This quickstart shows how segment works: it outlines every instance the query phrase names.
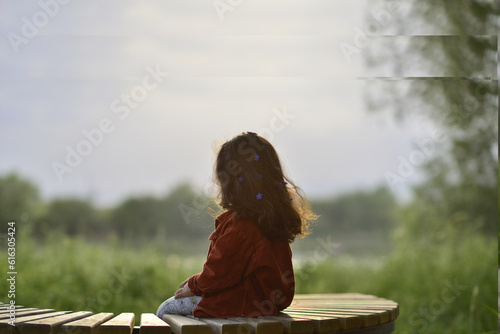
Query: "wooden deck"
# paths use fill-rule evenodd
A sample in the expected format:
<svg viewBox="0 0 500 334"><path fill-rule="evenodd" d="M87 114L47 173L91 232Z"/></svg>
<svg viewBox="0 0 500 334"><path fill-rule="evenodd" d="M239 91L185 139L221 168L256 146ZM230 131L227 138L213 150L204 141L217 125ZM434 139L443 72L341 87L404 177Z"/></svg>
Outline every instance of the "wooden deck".
<svg viewBox="0 0 500 334"><path fill-rule="evenodd" d="M164 315L162 320L150 313L143 313L140 318L140 326L135 326L135 315L131 313L122 313L116 316L111 313L101 313L60 311L22 307L16 307L14 326L10 325L10 311L7 305L0 303L0 333L37 334L165 334L173 333L180 334L253 334L275 334L337 333L378 334L393 333L394 323L398 315L398 304L390 300L362 294L312 294L310 295L296 295L292 305L277 316L253 318L230 318L226 319L208 318L195 318L191 316Z"/></svg>

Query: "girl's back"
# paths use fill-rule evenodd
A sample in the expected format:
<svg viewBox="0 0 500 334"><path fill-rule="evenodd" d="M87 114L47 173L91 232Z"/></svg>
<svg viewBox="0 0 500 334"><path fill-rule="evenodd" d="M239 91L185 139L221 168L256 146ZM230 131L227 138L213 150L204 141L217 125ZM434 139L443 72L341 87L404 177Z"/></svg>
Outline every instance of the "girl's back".
<svg viewBox="0 0 500 334"><path fill-rule="evenodd" d="M290 246L287 241L270 240L264 236L255 223L249 220L236 220L234 212L228 211L219 216L216 220L216 228L210 237L211 243L207 259L202 272L190 278L188 282L190 289L194 294L204 296L192 314L198 317L210 316L223 318L235 316L255 317L276 314L290 304L293 298L295 288Z"/></svg>

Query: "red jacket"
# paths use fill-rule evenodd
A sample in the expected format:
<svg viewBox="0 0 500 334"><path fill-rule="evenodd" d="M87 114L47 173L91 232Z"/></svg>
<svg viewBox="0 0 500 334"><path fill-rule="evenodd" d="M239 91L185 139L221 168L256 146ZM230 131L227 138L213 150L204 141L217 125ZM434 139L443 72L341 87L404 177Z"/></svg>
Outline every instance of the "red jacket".
<svg viewBox="0 0 500 334"><path fill-rule="evenodd" d="M226 211L215 219L215 231L208 237L211 241L206 262L203 267L203 271L189 278L188 285L192 293L204 297L192 313L197 317L213 317L224 318L236 316L251 317L274 315L289 306L294 296L295 284L291 258L292 254L290 246L286 241L271 241L262 234L256 224L249 220L236 220L232 211Z"/></svg>

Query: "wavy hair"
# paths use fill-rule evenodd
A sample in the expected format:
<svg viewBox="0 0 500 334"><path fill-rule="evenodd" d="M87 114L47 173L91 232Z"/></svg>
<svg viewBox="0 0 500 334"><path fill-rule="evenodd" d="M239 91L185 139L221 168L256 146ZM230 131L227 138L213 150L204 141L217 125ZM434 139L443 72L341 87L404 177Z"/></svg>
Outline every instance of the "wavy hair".
<svg viewBox="0 0 500 334"><path fill-rule="evenodd" d="M237 219L247 218L255 222L263 234L269 239L293 242L296 237L304 237L309 234L311 224L317 217L313 212L309 202L302 193L301 189L285 176L278 156L273 146L265 139L252 132L245 132L222 144L218 152L215 167L215 180L219 188L218 204L224 209L233 211Z"/></svg>

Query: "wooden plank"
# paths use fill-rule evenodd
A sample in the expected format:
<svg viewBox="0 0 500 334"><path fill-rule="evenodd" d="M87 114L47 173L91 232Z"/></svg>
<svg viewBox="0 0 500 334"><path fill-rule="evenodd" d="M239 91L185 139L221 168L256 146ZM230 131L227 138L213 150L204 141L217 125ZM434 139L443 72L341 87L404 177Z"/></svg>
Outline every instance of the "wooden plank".
<svg viewBox="0 0 500 334"><path fill-rule="evenodd" d="M277 333L282 334L283 332L283 324L279 321L272 320L268 320L261 318L256 318L234 317L229 318L229 320L237 321L242 323L249 324L253 330L253 333L258 334L273 334Z"/></svg>
<svg viewBox="0 0 500 334"><path fill-rule="evenodd" d="M140 328L140 334L170 334L171 330L170 326L165 322L152 313L141 313Z"/></svg>
<svg viewBox="0 0 500 334"><path fill-rule="evenodd" d="M33 310L36 308L17 308L13 309L4 309L0 310L0 315L7 314L8 314L13 310L15 310L16 313L24 310Z"/></svg>
<svg viewBox="0 0 500 334"><path fill-rule="evenodd" d="M0 320L0 333L5 334L19 334L18 328L18 324L24 320L22 319L31 320L39 319L41 318L60 315L69 313L69 311L65 311L61 312L56 312L43 314L23 316L17 317L16 315L15 326L9 325L8 322L11 319L4 319Z"/></svg>
<svg viewBox="0 0 500 334"><path fill-rule="evenodd" d="M396 320L398 316L399 312L398 311L398 307L363 307L362 311L371 311L375 312L380 313L381 321L381 323L383 323ZM326 310L347 310L345 311L362 310L358 307L354 306L340 306L342 307L338 307L324 308ZM318 308L316 308L320 310L323 308ZM295 308L291 308L289 309L293 309ZM301 308L296 308L299 309Z"/></svg>
<svg viewBox="0 0 500 334"><path fill-rule="evenodd" d="M52 312L56 311L52 309L24 309L21 311L16 311L15 316L15 318L18 318L23 316L40 314ZM8 319L10 318L10 314L1 314L0 316L0 320L3 319Z"/></svg>
<svg viewBox="0 0 500 334"><path fill-rule="evenodd" d="M330 296L338 297L342 297L346 296L350 297L357 296L371 296L373 295L369 295L360 293L313 293L309 294L296 294L295 297L298 298L308 298L315 297L313 298L332 297Z"/></svg>
<svg viewBox="0 0 500 334"><path fill-rule="evenodd" d="M20 327L20 334L51 334L56 333L63 324L69 322L86 317L87 317L93 314L87 311L79 311L81 312L69 313L52 317L44 318L35 320L25 321L16 325Z"/></svg>
<svg viewBox="0 0 500 334"><path fill-rule="evenodd" d="M334 308L323 309L319 308L289 308L293 311L306 312L312 312L326 316L330 315L343 314L350 315L361 316L365 323L362 323L362 327L367 327L385 323L389 322L390 316L388 311L384 310L376 310L356 309Z"/></svg>
<svg viewBox="0 0 500 334"><path fill-rule="evenodd" d="M397 308L399 304L395 303L368 303L360 302L362 303L354 302L326 302L316 303L292 302L291 307L348 307L359 307L382 308Z"/></svg>
<svg viewBox="0 0 500 334"><path fill-rule="evenodd" d="M340 330L352 330L361 328L361 324L362 322L361 317L352 315L339 314L323 315L316 313L287 310L282 311L287 314L300 316L301 317L308 318L311 316L319 316L324 318L328 318L330 317L338 319L340 322Z"/></svg>
<svg viewBox="0 0 500 334"><path fill-rule="evenodd" d="M163 314L162 319L170 325L173 332L177 334L211 334L211 329L207 324L196 319L193 319L185 316L170 314Z"/></svg>
<svg viewBox="0 0 500 334"><path fill-rule="evenodd" d="M372 295L368 295L357 293L339 293L337 294L299 294L294 296L295 301L296 300L310 300L325 299L329 300L334 299L345 299L349 300L356 299L363 299L368 300L373 299L375 299L380 298Z"/></svg>
<svg viewBox="0 0 500 334"><path fill-rule="evenodd" d="M318 299L316 300L312 299L308 300L293 300L291 304L301 304L299 305L307 304L313 305L336 304L345 304L378 305L397 305L397 303L393 301L381 299L366 300L354 299L329 299L331 300L325 299Z"/></svg>
<svg viewBox="0 0 500 334"><path fill-rule="evenodd" d="M368 308L385 309L389 310L390 309L396 308L399 306L396 304L378 304L358 303L293 303L288 307L300 307L319 308L342 307L355 307L363 309L364 308Z"/></svg>
<svg viewBox="0 0 500 334"><path fill-rule="evenodd" d="M132 313L121 313L121 314L107 321L100 326L99 331L100 334L131 334L134 328L135 319L135 315Z"/></svg>
<svg viewBox="0 0 500 334"><path fill-rule="evenodd" d="M263 317L263 319L279 321L283 324L284 333L289 334L303 334L312 333L314 329L314 325L313 320L309 319L295 317L290 315L283 314L276 316L269 316Z"/></svg>
<svg viewBox="0 0 500 334"><path fill-rule="evenodd" d="M307 308L355 309L380 311L381 310L387 311L387 314L382 314L380 319L381 323L393 321L399 316L399 306L395 301L377 297L365 299L361 299L327 298L332 295L316 295L315 298L303 298L304 295L297 295L298 297L293 300L290 307Z"/></svg>
<svg viewBox="0 0 500 334"><path fill-rule="evenodd" d="M357 317L361 320L360 327L369 327L378 325L380 321L379 317L377 313L365 312L350 312L346 310L334 311L324 311L301 309L296 309L291 311L306 313L304 314L313 314L328 317L328 316L339 317Z"/></svg>
<svg viewBox="0 0 500 334"><path fill-rule="evenodd" d="M300 304L290 305L290 308L296 308L294 307L300 308L304 307L311 308L319 308L321 309L326 308L330 309L331 308L356 309L376 310L383 311L388 311L396 316L397 316L399 305L395 304L389 305L390 304L382 305L367 304L359 303L360 304L354 303L333 303L325 304L318 304L314 305L306 304Z"/></svg>
<svg viewBox="0 0 500 334"><path fill-rule="evenodd" d="M61 326L61 332L68 334L99 334L99 325L110 319L114 316L113 313L99 313L94 315L81 319L67 323Z"/></svg>
<svg viewBox="0 0 500 334"><path fill-rule="evenodd" d="M249 324L228 319L210 318L199 318L199 320L207 324L211 329L212 333L219 334L248 334L252 333L253 329Z"/></svg>
<svg viewBox="0 0 500 334"><path fill-rule="evenodd" d="M356 314L362 312L368 314L375 314L378 316L378 320L379 320L378 324L383 324L392 321L394 321L396 317L394 311L395 310L379 309L371 309L369 308L363 309L337 308L328 309L328 310L333 311L340 311L342 310L348 312L352 312Z"/></svg>
<svg viewBox="0 0 500 334"><path fill-rule="evenodd" d="M0 311L8 311L13 308L10 307L10 306L1 306L0 309ZM17 305L13 307L15 308L14 309L20 309L25 307L23 306L21 306Z"/></svg>
<svg viewBox="0 0 500 334"><path fill-rule="evenodd" d="M279 315L289 316L295 319L305 319L312 322L313 326L313 333L328 333L335 332L341 329L341 325L342 319L331 317L324 317L311 315L305 316L301 316L290 314L280 313Z"/></svg>
<svg viewBox="0 0 500 334"><path fill-rule="evenodd" d="M61 315L71 313L70 311L61 311L57 312L51 312L42 314L32 315L25 315L17 317L15 322L16 324L27 321L40 319L52 317ZM8 323L11 319L3 319L1 320L0 321L0 328L4 325L9 326Z"/></svg>

